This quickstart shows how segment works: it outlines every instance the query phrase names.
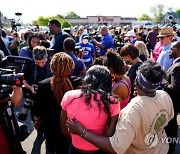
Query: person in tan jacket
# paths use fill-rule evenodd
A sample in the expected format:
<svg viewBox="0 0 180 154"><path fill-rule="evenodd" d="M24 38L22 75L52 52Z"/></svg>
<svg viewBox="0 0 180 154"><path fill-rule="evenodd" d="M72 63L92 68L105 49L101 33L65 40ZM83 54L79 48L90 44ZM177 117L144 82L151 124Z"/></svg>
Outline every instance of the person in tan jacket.
<svg viewBox="0 0 180 154"><path fill-rule="evenodd" d="M158 89L165 74L161 66L157 63L151 60L147 60L138 68L137 76L135 81L135 85L137 89L137 96L131 100L129 104L125 108L121 110L121 114L119 116L114 135L111 137L107 137L99 136L91 132L87 129L82 126L74 117L67 121L67 126L71 132L79 135L83 136L85 140L89 141L103 150L110 153L124 154L166 154L168 151L169 145L168 147L167 137L164 128L173 117L174 116L174 112L171 98L165 91L161 90L156 90Z"/></svg>

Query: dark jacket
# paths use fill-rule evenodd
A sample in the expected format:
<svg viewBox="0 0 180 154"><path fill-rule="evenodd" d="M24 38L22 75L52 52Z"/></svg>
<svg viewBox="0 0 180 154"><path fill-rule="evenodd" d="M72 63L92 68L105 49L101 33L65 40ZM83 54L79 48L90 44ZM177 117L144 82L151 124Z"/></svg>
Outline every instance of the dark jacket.
<svg viewBox="0 0 180 154"><path fill-rule="evenodd" d="M164 90L169 94L173 102L173 103L175 114L180 113L180 92L179 94L180 90L180 59L178 60L173 64L170 67L167 71L167 80L164 80L163 83Z"/></svg>

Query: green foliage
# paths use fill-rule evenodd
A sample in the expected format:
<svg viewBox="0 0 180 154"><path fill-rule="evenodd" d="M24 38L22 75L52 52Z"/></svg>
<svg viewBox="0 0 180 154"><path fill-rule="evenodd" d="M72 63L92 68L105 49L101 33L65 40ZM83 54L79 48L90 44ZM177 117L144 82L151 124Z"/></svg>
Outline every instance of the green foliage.
<svg viewBox="0 0 180 154"><path fill-rule="evenodd" d="M143 14L139 19L140 21L147 20L152 20L149 15L145 14Z"/></svg>
<svg viewBox="0 0 180 154"><path fill-rule="evenodd" d="M66 18L72 18L77 19L81 18L81 17L77 15L77 14L73 12L69 12L65 17Z"/></svg>
<svg viewBox="0 0 180 154"><path fill-rule="evenodd" d="M43 26L47 26L50 19L49 17L45 17L42 16L38 17L38 19L33 21L32 20L32 25L36 26L35 25Z"/></svg>
<svg viewBox="0 0 180 154"><path fill-rule="evenodd" d="M62 19L60 15L56 15L56 16L49 17L45 17L41 16L37 18L39 19L37 20L32 21L32 25L34 25L34 26L38 24L40 26L48 26L49 21L53 19L55 19L59 21L61 24L63 29L64 28L68 28L72 26L69 22L63 19Z"/></svg>
<svg viewBox="0 0 180 154"><path fill-rule="evenodd" d="M57 15L58 17L63 19L64 17L65 16L59 14Z"/></svg>
<svg viewBox="0 0 180 154"><path fill-rule="evenodd" d="M152 12L154 17L153 16L153 21L156 22L161 22L165 13L164 14L165 11L164 10L165 8L163 4L159 4L155 6L150 8L151 12Z"/></svg>
<svg viewBox="0 0 180 154"><path fill-rule="evenodd" d="M32 23L33 27L34 26L38 24L38 21L37 20L33 20Z"/></svg>
<svg viewBox="0 0 180 154"><path fill-rule="evenodd" d="M58 20L61 24L63 23L64 19L61 18L57 15L55 16L50 17L50 20L54 19Z"/></svg>
<svg viewBox="0 0 180 154"><path fill-rule="evenodd" d="M180 9L179 9L175 11L177 12L176 13L180 19Z"/></svg>
<svg viewBox="0 0 180 154"><path fill-rule="evenodd" d="M68 21L64 20L61 24L62 24L62 28L68 28L72 26Z"/></svg>
<svg viewBox="0 0 180 154"><path fill-rule="evenodd" d="M38 19L38 25L43 26L47 26L49 21L49 18L47 17L40 16Z"/></svg>
<svg viewBox="0 0 180 154"><path fill-rule="evenodd" d="M76 19L81 18L81 17L77 15L77 14L73 12L70 12L65 16L58 14L55 16L49 17L45 17L41 16L37 18L39 19L32 21L32 25L34 25L34 26L38 24L40 26L48 26L49 21L53 19L55 19L59 21L61 24L63 29L64 28L68 28L72 26L71 23L70 23L64 19L67 18L72 18Z"/></svg>

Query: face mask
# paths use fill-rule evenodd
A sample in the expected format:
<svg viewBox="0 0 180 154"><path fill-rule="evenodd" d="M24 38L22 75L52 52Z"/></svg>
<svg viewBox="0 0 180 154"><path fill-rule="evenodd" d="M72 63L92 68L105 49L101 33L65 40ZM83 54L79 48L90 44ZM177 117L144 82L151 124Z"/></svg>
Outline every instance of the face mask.
<svg viewBox="0 0 180 154"><path fill-rule="evenodd" d="M88 43L88 39L83 39L82 42L83 44L87 44Z"/></svg>

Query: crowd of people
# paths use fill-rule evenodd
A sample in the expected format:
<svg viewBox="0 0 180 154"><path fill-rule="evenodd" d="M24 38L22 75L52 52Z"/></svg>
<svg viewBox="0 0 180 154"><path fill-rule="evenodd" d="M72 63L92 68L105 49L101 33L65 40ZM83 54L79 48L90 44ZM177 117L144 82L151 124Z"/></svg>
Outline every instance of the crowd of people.
<svg viewBox="0 0 180 154"><path fill-rule="evenodd" d="M25 121L30 110L32 121L37 132L36 138L33 144L32 154L41 154L41 145L45 140L46 154L71 154L92 153L103 154L103 153L132 154L149 153L160 154L170 153L168 154L178 153L175 142L164 142L166 138L177 139L178 125L176 120L179 113L180 70L180 30L174 31L173 27L163 27L159 30L157 26L147 29L140 26L133 28L129 26L123 27L108 27L103 25L96 28L80 26L74 32L66 29L63 30L58 20L52 19L49 23L49 34L36 29L36 33L33 29L28 30L20 36L17 32L11 33L10 31L1 29L0 40L1 59L6 56L10 55L23 57L31 59L31 64L24 64L20 72L24 73L23 88L19 87L13 86L11 92L6 95L14 104L24 103L22 111L19 115L17 120L21 121ZM3 125L0 121L0 154L14 154L25 153L21 146L18 152L16 145L12 146L11 141L3 129ZM0 107L7 101L3 98L0 98ZM22 93L24 97L22 102Z"/></svg>

